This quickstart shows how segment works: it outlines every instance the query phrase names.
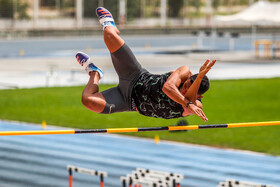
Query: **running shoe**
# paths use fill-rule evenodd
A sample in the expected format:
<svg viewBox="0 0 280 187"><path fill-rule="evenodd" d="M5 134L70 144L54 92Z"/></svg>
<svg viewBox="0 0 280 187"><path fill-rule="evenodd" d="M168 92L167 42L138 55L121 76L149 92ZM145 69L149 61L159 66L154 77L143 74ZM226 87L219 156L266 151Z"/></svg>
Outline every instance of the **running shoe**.
<svg viewBox="0 0 280 187"><path fill-rule="evenodd" d="M79 63L83 68L84 66L85 71L89 74L90 72L95 71L99 73L100 79L103 77L103 71L92 63L91 61L90 63L90 57L86 54L82 52L78 52L76 55L76 58Z"/></svg>
<svg viewBox="0 0 280 187"><path fill-rule="evenodd" d="M79 51L78 53L77 51L76 58L77 60L81 66L85 67L89 64L90 58L87 54L84 53Z"/></svg>
<svg viewBox="0 0 280 187"><path fill-rule="evenodd" d="M103 30L108 26L112 26L116 27L114 21L112 14L106 9L102 7L98 7L96 10L96 14L98 18L101 25L103 26Z"/></svg>

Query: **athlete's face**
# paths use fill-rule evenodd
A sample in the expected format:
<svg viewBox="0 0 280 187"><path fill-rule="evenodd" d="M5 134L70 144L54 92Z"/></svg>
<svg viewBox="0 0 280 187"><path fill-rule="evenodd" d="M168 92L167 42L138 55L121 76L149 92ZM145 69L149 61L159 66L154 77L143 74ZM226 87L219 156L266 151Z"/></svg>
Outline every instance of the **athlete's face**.
<svg viewBox="0 0 280 187"><path fill-rule="evenodd" d="M185 95L186 94L188 89L190 88L191 84L190 79L187 79L184 83L181 89L180 88L180 92L184 97ZM203 98L203 96L198 94L197 95L197 99Z"/></svg>
<svg viewBox="0 0 280 187"><path fill-rule="evenodd" d="M180 90L181 94L184 95L186 94L188 89L191 85L190 79L187 79L184 83L181 89Z"/></svg>

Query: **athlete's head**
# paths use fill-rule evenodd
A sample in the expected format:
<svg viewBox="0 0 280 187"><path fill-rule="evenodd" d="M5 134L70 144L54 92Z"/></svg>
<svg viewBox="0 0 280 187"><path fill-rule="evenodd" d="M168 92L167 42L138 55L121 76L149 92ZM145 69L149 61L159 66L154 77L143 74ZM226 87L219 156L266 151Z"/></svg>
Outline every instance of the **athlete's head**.
<svg viewBox="0 0 280 187"><path fill-rule="evenodd" d="M209 82L209 78L208 80L207 76L204 76L202 80L197 94L198 94L198 98L199 98L203 97L201 95L205 93L209 88L210 83ZM198 74L194 74L196 75L193 75L185 82L180 90L181 94L184 95L188 92L187 91L191 85L192 85L196 78L197 78Z"/></svg>
<svg viewBox="0 0 280 187"><path fill-rule="evenodd" d="M197 94L200 95L204 94L209 88L210 86L209 80L207 76L204 76L202 80ZM197 77L198 75L199 74L195 74L191 76L190 79L190 83L193 84L193 83Z"/></svg>

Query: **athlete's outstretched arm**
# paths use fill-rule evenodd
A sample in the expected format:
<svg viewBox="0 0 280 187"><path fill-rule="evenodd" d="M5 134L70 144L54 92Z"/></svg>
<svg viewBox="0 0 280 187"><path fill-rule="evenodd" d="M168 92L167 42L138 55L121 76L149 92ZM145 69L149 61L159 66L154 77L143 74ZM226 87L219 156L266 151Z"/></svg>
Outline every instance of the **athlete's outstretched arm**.
<svg viewBox="0 0 280 187"><path fill-rule="evenodd" d="M181 93L178 88L179 87L181 83L185 82L192 74L187 66L182 66L172 73L164 85L162 90L167 96L176 102L180 104L181 104L184 109L183 117L184 116L194 114L200 117L205 121L207 121L208 120L203 111L202 110L202 105L198 101L192 102L196 104L194 105L189 105L189 108L186 108L187 103L190 101L183 95Z"/></svg>
<svg viewBox="0 0 280 187"><path fill-rule="evenodd" d="M197 77L190 87L187 91L185 95L184 96L190 101L194 103L197 99L197 95L201 82L203 78L207 73L214 65L216 61L217 60L214 60L210 63L209 64L210 60L208 60L201 66L200 71Z"/></svg>
<svg viewBox="0 0 280 187"><path fill-rule="evenodd" d="M171 74L165 83L162 89L163 92L170 98L176 102L182 105L182 106L186 106L186 105L189 101L188 99L183 96L180 92L178 88L179 87L181 83L185 82L192 74L187 66L181 66L175 71Z"/></svg>

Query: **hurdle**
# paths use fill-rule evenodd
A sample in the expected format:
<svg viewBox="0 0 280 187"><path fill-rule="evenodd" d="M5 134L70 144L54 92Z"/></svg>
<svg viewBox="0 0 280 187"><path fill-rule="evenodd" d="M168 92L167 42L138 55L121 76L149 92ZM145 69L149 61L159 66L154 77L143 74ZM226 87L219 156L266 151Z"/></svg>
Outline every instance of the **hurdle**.
<svg viewBox="0 0 280 187"><path fill-rule="evenodd" d="M170 187L170 185L164 181L159 179L147 178L139 178L139 177L134 175L128 174L125 178L123 175L120 179L122 183L123 187L126 187L126 184L128 184L128 187L132 187L133 183L134 185L134 187L140 187L144 186L153 187Z"/></svg>
<svg viewBox="0 0 280 187"><path fill-rule="evenodd" d="M159 178L163 180L171 186L173 185L173 187L180 187L180 182L183 178L184 180L184 175L180 174L178 174L167 172L162 171L152 170L141 168L137 168L136 170L139 175L144 176L152 178Z"/></svg>
<svg viewBox="0 0 280 187"><path fill-rule="evenodd" d="M152 170L141 168L136 168L136 171L132 171L132 174L129 174L125 177L122 176L120 179L122 183L123 187L127 187L126 186L127 183L129 187L132 187L133 183L136 187L139 185L139 187L143 186L154 187L180 187L180 181L185 177L181 174L177 174L163 171Z"/></svg>
<svg viewBox="0 0 280 187"><path fill-rule="evenodd" d="M222 182L219 183L218 187L276 187L276 186L264 184L255 183L246 181L241 181L230 179L226 179L226 181Z"/></svg>
<svg viewBox="0 0 280 187"><path fill-rule="evenodd" d="M2 131L0 132L0 136L7 136L28 135L44 135L65 134L80 134L101 133L117 133L134 132L155 131L164 131L185 130L195 130L202 129L223 128L233 128L246 127L265 126L280 125L280 121L270 121L266 122L260 122L238 123L219 124L205 125L198 125L180 126L176 126L154 127L132 128L118 128L98 129L94 129L74 130L76 129L68 130L51 130L19 131Z"/></svg>
<svg viewBox="0 0 280 187"><path fill-rule="evenodd" d="M179 187L180 185L179 180L173 177L174 176L164 175L154 174L148 173L150 174L140 173L136 172L138 171L133 171L132 173L133 177L139 180L144 180L142 181L157 183L152 185L161 187L165 186L169 187L173 186L174 187ZM136 184L138 183L136 180Z"/></svg>
<svg viewBox="0 0 280 187"><path fill-rule="evenodd" d="M68 165L67 168L69 176L69 187L72 187L73 183L73 171L79 173L90 175L99 176L100 178L100 187L104 187L104 177L107 177L108 176L107 172L94 170L92 169L83 168L70 165Z"/></svg>
<svg viewBox="0 0 280 187"><path fill-rule="evenodd" d="M165 181L165 183L169 185L170 186L176 187L180 187L180 181L185 178L184 177L182 174L178 174L167 172L162 171L152 170L141 168L137 168L136 170L141 176L145 176L151 178L158 178Z"/></svg>
<svg viewBox="0 0 280 187"><path fill-rule="evenodd" d="M157 181L151 181L140 179L135 176L128 174L125 176L121 176L120 179L122 183L122 186L125 187L126 187L126 184L128 184L128 187L132 187L133 183L135 187L140 187L144 186L153 187L157 187ZM162 187L164 186L159 186Z"/></svg>

